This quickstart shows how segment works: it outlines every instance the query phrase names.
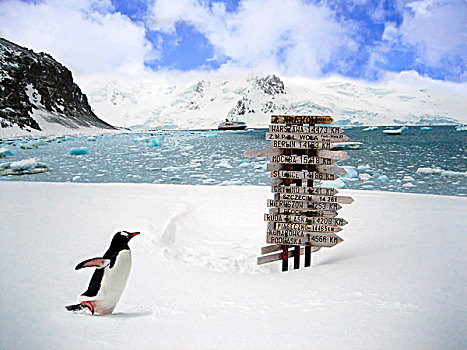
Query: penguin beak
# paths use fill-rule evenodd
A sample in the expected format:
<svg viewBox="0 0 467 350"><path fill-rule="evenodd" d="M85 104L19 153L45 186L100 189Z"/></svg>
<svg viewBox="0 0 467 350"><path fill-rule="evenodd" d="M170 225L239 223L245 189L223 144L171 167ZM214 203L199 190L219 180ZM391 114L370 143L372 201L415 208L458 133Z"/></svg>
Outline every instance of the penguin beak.
<svg viewBox="0 0 467 350"><path fill-rule="evenodd" d="M140 232L133 232L135 233L130 233L129 237L132 238L140 234Z"/></svg>

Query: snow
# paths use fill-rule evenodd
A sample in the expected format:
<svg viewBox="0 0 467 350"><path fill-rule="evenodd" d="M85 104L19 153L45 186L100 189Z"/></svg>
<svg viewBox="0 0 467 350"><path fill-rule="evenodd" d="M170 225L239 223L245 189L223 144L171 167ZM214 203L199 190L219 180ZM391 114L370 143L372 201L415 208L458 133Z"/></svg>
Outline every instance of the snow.
<svg viewBox="0 0 467 350"><path fill-rule="evenodd" d="M268 95L259 90L255 83L258 73L244 72L234 74L221 71L215 72L161 72L133 78L107 75L78 75L76 79L80 87L85 93L98 117L113 125L142 129L160 128L201 129L215 128L241 100L256 113L248 112L238 118L247 123L248 127L268 127L271 111L265 106L273 104L275 113L286 114L309 114L332 115L337 123L368 126L381 125L420 124L424 125L454 123L460 124L466 122L466 85L435 81L417 75L413 72L404 72L399 75L389 76L377 84L337 77L320 80L280 76L285 85L285 94Z"/></svg>
<svg viewBox="0 0 467 350"><path fill-rule="evenodd" d="M466 199L457 197L340 190L340 194L355 198L354 204L344 206L339 216L350 222L339 235L346 240L334 248L322 249L314 255L314 267L283 273L279 272L279 262L257 267L256 258L265 241L266 224L263 220L267 198L272 198L269 187L243 186L202 186L0 182L0 245L1 249L0 349L207 349L282 349L286 348L343 349L439 349L467 347L465 322L466 310L465 272L466 260ZM84 259L101 256L117 230L141 231L141 235L130 242L133 258L133 267L127 287L112 316L96 316L73 314L65 310L87 286L92 270L75 271L74 266Z"/></svg>

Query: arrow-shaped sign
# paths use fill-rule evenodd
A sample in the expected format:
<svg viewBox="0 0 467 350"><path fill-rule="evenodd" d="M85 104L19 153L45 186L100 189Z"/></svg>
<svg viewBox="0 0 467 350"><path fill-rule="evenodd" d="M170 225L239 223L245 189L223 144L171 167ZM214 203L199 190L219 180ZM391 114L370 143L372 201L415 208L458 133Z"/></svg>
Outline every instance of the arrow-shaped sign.
<svg viewBox="0 0 467 350"><path fill-rule="evenodd" d="M341 218L317 217L311 217L296 215L272 214L264 214L264 221L273 222L284 222L304 224L311 225L320 225L343 226L349 223L345 219Z"/></svg>
<svg viewBox="0 0 467 350"><path fill-rule="evenodd" d="M297 194L279 193L275 193L275 200L284 200L307 201L320 202L327 203L331 203L350 204L354 201L353 198L346 196L329 196L315 195Z"/></svg>
<svg viewBox="0 0 467 350"><path fill-rule="evenodd" d="M267 207L288 208L292 209L313 210L338 210L342 208L338 203L327 203L315 202L303 201L281 200L273 200L267 199Z"/></svg>
<svg viewBox="0 0 467 350"><path fill-rule="evenodd" d="M271 124L295 124L299 125L304 124L329 124L333 122L333 118L330 116L326 116L304 115L271 115Z"/></svg>
<svg viewBox="0 0 467 350"><path fill-rule="evenodd" d="M334 233L327 233L313 232L294 230L273 230L267 229L267 243L277 244L292 245L307 245L325 247L332 247L343 241L343 239Z"/></svg>

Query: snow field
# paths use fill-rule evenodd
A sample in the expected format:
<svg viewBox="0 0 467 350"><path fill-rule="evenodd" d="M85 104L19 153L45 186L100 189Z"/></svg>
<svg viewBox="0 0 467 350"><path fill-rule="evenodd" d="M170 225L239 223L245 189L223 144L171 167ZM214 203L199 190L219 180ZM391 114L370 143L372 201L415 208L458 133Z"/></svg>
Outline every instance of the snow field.
<svg viewBox="0 0 467 350"><path fill-rule="evenodd" d="M0 348L86 349L90 348L111 349L145 348L172 349L229 348L273 349L286 348L343 349L376 348L380 349L463 348L467 346L465 320L466 311L465 274L466 239L464 234L466 198L455 197L341 190L339 194L353 196L354 204L344 206L339 215L349 222L339 234L345 241L334 248L321 250L315 255L313 268L281 273L279 262L257 267L256 258L265 241L266 225L262 217L266 210L266 199L273 197L268 186L210 186L36 183L0 183L0 200L1 294ZM133 267L127 287L113 315L97 317L67 313L64 306L74 302L87 286L92 270L75 271L74 266L84 259L101 255L106 250L113 233L123 229L142 232L130 244L133 254Z"/></svg>

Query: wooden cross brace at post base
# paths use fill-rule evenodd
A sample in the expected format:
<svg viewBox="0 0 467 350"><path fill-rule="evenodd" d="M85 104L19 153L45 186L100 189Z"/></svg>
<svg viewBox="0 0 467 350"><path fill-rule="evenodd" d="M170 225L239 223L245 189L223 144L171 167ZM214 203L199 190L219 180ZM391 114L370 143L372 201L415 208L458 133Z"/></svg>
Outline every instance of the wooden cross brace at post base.
<svg viewBox="0 0 467 350"><path fill-rule="evenodd" d="M334 120L329 116L301 115L271 115L271 124L266 139L271 141L271 154L277 154L283 156L271 158L268 168L272 176L272 191L275 195L274 200L268 199L269 214L265 214L264 220L268 222L267 242L286 243L269 245L261 248L262 256L258 257L257 265L282 260L282 271L288 271L289 256L294 258L294 269L300 268L300 256L305 255L305 267L311 266L311 253L317 251L323 247L332 247L343 240L335 234L343 229L339 228L348 222L341 218L336 218L336 211L341 208L337 203L349 204L354 200L349 197L339 197L333 198L337 191L330 188L314 187L314 181L319 180L335 179L338 175L330 175L329 171L334 169L323 166L330 157L334 152L329 141L349 139L344 135L340 135L343 129L336 127L320 127L315 124L330 124ZM301 197L282 194L304 193ZM287 132L292 134L276 134Z"/></svg>

